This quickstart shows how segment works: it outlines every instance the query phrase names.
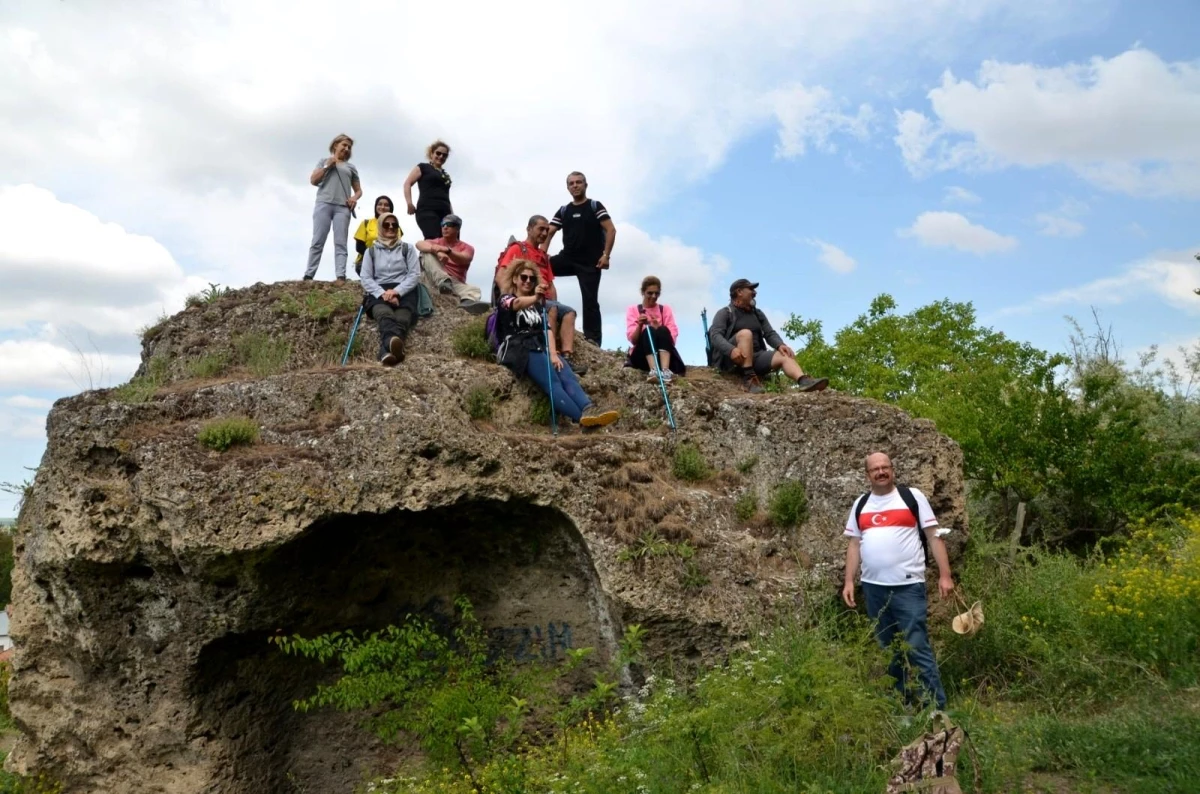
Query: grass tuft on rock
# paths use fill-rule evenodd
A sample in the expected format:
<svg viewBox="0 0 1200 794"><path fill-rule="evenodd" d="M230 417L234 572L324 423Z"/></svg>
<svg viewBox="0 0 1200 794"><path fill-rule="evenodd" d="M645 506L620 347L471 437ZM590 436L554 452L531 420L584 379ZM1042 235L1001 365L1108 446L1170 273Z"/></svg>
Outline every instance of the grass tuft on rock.
<svg viewBox="0 0 1200 794"><path fill-rule="evenodd" d="M742 522L747 522L754 518L758 511L758 502L756 493L751 489L737 499L735 506L735 514L738 520Z"/></svg>
<svg viewBox="0 0 1200 794"><path fill-rule="evenodd" d="M496 399L492 389L485 385L476 385L469 390L465 399L467 415L474 420L484 420L491 419L493 415Z"/></svg>
<svg viewBox="0 0 1200 794"><path fill-rule="evenodd" d="M234 344L238 361L257 377L264 377L278 374L283 371L291 355L291 343L286 339L276 339L263 332L251 332L235 337Z"/></svg>
<svg viewBox="0 0 1200 794"><path fill-rule="evenodd" d="M778 527L785 528L798 526L806 520L809 513L807 493L805 483L794 480L789 480L778 484L772 492L768 504L768 514L773 524Z"/></svg>
<svg viewBox="0 0 1200 794"><path fill-rule="evenodd" d="M251 445L259 439L259 427L254 421L246 417L227 417L207 422L197 434L197 439L203 446L222 453L235 445Z"/></svg>
<svg viewBox="0 0 1200 794"><path fill-rule="evenodd" d="M683 443L678 446L674 452L672 464L672 473L678 479L689 482L698 482L706 479L712 474L712 470L699 449L691 443Z"/></svg>
<svg viewBox="0 0 1200 794"><path fill-rule="evenodd" d="M464 357L485 360L494 360L494 354L486 336L486 317L479 317L455 329L451 337L452 347L456 354Z"/></svg>

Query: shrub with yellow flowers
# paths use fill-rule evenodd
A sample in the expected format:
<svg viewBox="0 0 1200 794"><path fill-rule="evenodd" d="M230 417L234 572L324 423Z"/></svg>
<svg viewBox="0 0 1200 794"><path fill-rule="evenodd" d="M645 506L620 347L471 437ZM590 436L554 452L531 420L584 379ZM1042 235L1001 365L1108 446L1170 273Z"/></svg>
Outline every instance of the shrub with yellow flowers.
<svg viewBox="0 0 1200 794"><path fill-rule="evenodd" d="M1087 609L1096 627L1110 642L1168 677L1195 674L1200 642L1200 514L1190 511L1182 519L1140 524L1124 544L1095 569L1096 579Z"/></svg>

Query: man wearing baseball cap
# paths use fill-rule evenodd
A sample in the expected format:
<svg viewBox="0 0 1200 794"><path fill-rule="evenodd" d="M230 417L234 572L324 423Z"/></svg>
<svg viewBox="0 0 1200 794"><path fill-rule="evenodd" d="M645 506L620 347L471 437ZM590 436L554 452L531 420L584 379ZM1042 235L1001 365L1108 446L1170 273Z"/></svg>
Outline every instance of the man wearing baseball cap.
<svg viewBox="0 0 1200 794"><path fill-rule="evenodd" d="M829 383L824 377L819 379L806 375L796 360L794 351L784 343L762 312L756 308L755 300L758 283L742 278L730 284L730 304L717 312L708 333L710 342L709 364L727 373L741 374L746 390L752 393L762 393L761 377L780 369L796 382L796 387L802 391L822 391Z"/></svg>
<svg viewBox="0 0 1200 794"><path fill-rule="evenodd" d="M466 275L475 254L474 248L460 239L462 219L453 213L442 218L441 237L417 242L415 246L421 254L422 278L427 289L446 293L453 292L459 299L461 308L471 314L484 314L490 309L489 303L480 301L481 289L466 283Z"/></svg>

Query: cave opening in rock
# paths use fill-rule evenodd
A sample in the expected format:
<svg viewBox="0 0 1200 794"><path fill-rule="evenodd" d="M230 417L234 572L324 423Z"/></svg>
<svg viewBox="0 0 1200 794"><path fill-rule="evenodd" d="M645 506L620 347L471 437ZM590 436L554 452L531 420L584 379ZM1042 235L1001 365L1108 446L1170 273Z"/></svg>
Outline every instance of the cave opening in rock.
<svg viewBox="0 0 1200 794"><path fill-rule="evenodd" d="M605 664L614 652L615 636L608 609L584 541L568 517L558 510L525 503L479 500L431 510L339 515L317 522L291 542L271 551L228 557L214 577L236 591L224 620L234 629L202 648L190 684L193 713L189 734L217 764L220 792L306 791L351 792L367 775L391 771L409 749L384 746L357 725L358 716L325 711L299 714L291 704L331 676L330 668L282 654L267 639L277 632L310 636L341 629L371 631L402 622L409 613L448 625L457 595L469 597L497 650L521 660L564 658L569 648L593 647L595 665Z"/></svg>

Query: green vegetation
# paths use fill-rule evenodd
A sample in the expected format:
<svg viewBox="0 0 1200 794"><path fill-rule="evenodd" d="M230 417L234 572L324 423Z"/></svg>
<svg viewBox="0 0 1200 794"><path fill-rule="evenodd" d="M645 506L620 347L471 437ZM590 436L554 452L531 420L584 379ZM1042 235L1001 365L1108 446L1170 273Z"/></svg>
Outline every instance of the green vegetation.
<svg viewBox="0 0 1200 794"><path fill-rule="evenodd" d="M10 603L12 592L12 573L14 565L14 545L11 527L0 528L0 609ZM7 713L6 687L4 693L4 708L0 713Z"/></svg>
<svg viewBox="0 0 1200 794"><path fill-rule="evenodd" d="M41 774L31 777L22 777L0 769L0 794L62 794L64 786L46 774ZM0 754L1 762L4 754Z"/></svg>
<svg viewBox="0 0 1200 794"><path fill-rule="evenodd" d="M456 328L452 333L451 340L453 349L458 356L490 361L494 360L495 355L486 336L486 317L479 317Z"/></svg>
<svg viewBox="0 0 1200 794"><path fill-rule="evenodd" d="M551 425L551 405L549 400L545 395L539 394L531 400L528 416L528 419L531 424L547 426Z"/></svg>
<svg viewBox="0 0 1200 794"><path fill-rule="evenodd" d="M806 487L803 482L789 480L778 484L773 490L768 501L767 513L774 525L781 528L797 527L808 518L808 503Z"/></svg>
<svg viewBox="0 0 1200 794"><path fill-rule="evenodd" d="M285 295L276 302L275 309L288 315L324 322L336 314L355 314L361 303L361 297L346 291L326 292L311 291L305 293L303 301L298 301L294 295Z"/></svg>
<svg viewBox="0 0 1200 794"><path fill-rule="evenodd" d="M232 292L231 288L222 286L216 283L209 283L208 287L200 292L188 296L185 302L186 307L200 306L210 304L228 295Z"/></svg>
<svg viewBox="0 0 1200 794"><path fill-rule="evenodd" d="M759 462L759 457L756 455L752 455L739 461L736 465L736 470L743 475L749 475L757 465Z"/></svg>
<svg viewBox="0 0 1200 794"><path fill-rule="evenodd" d="M190 378L206 379L216 377L224 373L228 368L230 362L228 354L220 352L206 354L190 360L187 364L187 373Z"/></svg>
<svg viewBox="0 0 1200 794"><path fill-rule="evenodd" d="M672 543L665 538L653 527L640 533L636 539L619 553L618 559L622 561L640 561L648 558L673 556L683 560L688 560L695 556L695 549L687 540L677 543Z"/></svg>
<svg viewBox="0 0 1200 794"><path fill-rule="evenodd" d="M133 377L129 382L117 387L113 391L114 397L120 402L136 404L146 402L167 381L168 375L169 360L166 356L155 355L147 363L144 374Z"/></svg>
<svg viewBox="0 0 1200 794"><path fill-rule="evenodd" d="M477 385L470 388L465 398L466 410L469 417L474 420L484 420L491 419L493 415L496 399L492 389L485 385Z"/></svg>
<svg viewBox="0 0 1200 794"><path fill-rule="evenodd" d="M702 453L695 445L688 442L684 442L675 448L672 461L672 473L678 479L689 482L696 482L704 480L711 476L713 472Z"/></svg>
<svg viewBox="0 0 1200 794"><path fill-rule="evenodd" d="M740 522L747 522L754 518L758 512L758 501L757 496L753 489L749 489L746 493L742 494L735 503L735 515Z"/></svg>
<svg viewBox="0 0 1200 794"><path fill-rule="evenodd" d="M236 337L233 341L238 363L244 366L257 377L265 377L278 374L284 370L292 351L291 342L284 338L276 339L263 332L251 332Z"/></svg>
<svg viewBox="0 0 1200 794"><path fill-rule="evenodd" d="M219 452L223 452L236 445L251 445L259 439L259 427L254 421L246 417L227 417L210 421L204 425L197 435L197 439L203 446Z"/></svg>

